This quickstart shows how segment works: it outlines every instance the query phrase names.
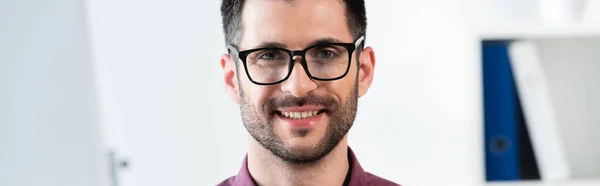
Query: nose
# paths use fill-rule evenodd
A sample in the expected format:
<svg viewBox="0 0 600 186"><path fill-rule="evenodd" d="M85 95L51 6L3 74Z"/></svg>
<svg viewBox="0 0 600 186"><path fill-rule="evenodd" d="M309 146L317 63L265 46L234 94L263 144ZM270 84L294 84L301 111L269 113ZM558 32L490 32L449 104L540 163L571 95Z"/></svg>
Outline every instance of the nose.
<svg viewBox="0 0 600 186"><path fill-rule="evenodd" d="M309 93L317 88L316 82L310 78L299 61L302 59L298 56L294 56L294 66L289 78L285 81L283 83L281 87L282 91L288 94L290 94L296 97L303 97L308 95Z"/></svg>

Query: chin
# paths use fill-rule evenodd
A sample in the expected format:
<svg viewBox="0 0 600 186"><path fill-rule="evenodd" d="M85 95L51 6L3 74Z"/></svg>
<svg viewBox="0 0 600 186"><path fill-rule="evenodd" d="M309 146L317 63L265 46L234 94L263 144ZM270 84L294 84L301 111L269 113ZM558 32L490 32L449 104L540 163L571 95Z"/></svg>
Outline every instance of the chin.
<svg viewBox="0 0 600 186"><path fill-rule="evenodd" d="M311 129L301 130L296 129L288 132L288 135L280 139L284 139L284 143L287 147L292 148L307 149L316 148L320 142L324 141L324 134L318 132L320 132L321 131Z"/></svg>
<svg viewBox="0 0 600 186"><path fill-rule="evenodd" d="M320 140L321 139L310 139L310 137L297 137L287 140L285 143L286 148L296 150L308 150L315 149L317 146Z"/></svg>

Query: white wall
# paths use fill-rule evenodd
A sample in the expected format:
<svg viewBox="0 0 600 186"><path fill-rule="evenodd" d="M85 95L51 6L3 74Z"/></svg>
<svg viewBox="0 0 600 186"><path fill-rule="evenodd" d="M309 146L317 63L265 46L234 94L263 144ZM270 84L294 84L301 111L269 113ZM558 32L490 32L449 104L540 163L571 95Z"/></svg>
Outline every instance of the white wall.
<svg viewBox="0 0 600 186"><path fill-rule="evenodd" d="M123 186L194 185L213 185L237 173L245 151L246 132L241 122L238 107L225 96L218 59L225 52L221 27L218 1L175 0L171 1L89 0L88 8L95 63L106 143L131 159L132 167L122 173ZM478 42L468 25L485 24L487 18L496 22L510 22L524 18L534 20L535 16L530 13L532 3L518 4L524 1L487 1L483 3L476 1L408 1L367 1L367 9L369 22L367 44L374 47L378 61L373 85L367 96L360 99L358 116L350 135L350 142L365 170L405 185L476 185L483 182L483 166L480 70L477 57ZM520 7L517 14L510 14L514 7Z"/></svg>
<svg viewBox="0 0 600 186"><path fill-rule="evenodd" d="M478 96L474 85L478 83L476 65L470 64L473 60L469 59L476 44L469 36L467 31L457 15L451 14L451 10L446 4L425 2L421 3L397 2L392 4L388 1L377 4L371 1L368 7L369 24L368 43L374 47L378 61L376 68L374 84L368 95L360 100L359 114L350 138L350 145L355 148L366 170L406 185L446 185L450 183L458 185L473 185L479 181L480 173L478 149L479 145L475 137L478 133L478 100L470 99Z"/></svg>
<svg viewBox="0 0 600 186"><path fill-rule="evenodd" d="M94 82L87 42L84 6L82 1L70 0L31 0L29 1L0 1L0 185L5 186L88 186L105 185L106 177L103 164L103 155L98 127Z"/></svg>

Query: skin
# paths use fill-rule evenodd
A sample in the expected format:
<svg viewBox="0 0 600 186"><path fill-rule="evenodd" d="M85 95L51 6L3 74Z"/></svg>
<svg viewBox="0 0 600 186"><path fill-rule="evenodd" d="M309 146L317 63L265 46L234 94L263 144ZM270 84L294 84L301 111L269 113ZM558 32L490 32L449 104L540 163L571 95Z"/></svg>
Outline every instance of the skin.
<svg viewBox="0 0 600 186"><path fill-rule="evenodd" d="M262 143L257 140L261 137L253 134L252 129L264 129L255 125L261 124L268 125L272 133L261 133L266 138L278 139L280 147L292 157L313 157L319 149L320 145L328 136L328 126L336 124L331 122L337 112L332 110L323 114L319 124L314 125L306 129L300 135L297 128L292 127L283 120L275 118L265 111L263 106L268 100L281 99L286 97L299 98L304 98L312 95L327 98L338 103L340 108L354 109L353 115L357 109L350 107L351 100L363 96L367 91L372 83L375 64L375 56L372 47L367 47L359 53L360 65L355 65L358 60L354 54L349 72L344 78L333 81L322 81L312 80L304 71L296 55L293 71L287 80L278 84L266 86L262 86L251 83L244 71L240 61L225 53L221 58L220 63L224 73L224 81L227 93L232 100L241 105L242 113L245 119L244 123L249 131L248 139L248 169L256 183L260 185L342 185L349 169L347 154L347 129L338 143L333 145L323 157L312 160L293 162L275 154ZM264 42L275 42L283 44L289 50L302 50L315 41L325 38L332 38L345 43L353 43L356 39L349 31L346 20L344 5L341 0L335 1L301 0L291 1L248 0L245 4L242 16L243 30L242 37L238 46L240 51L256 48ZM354 120L352 115L350 123Z"/></svg>

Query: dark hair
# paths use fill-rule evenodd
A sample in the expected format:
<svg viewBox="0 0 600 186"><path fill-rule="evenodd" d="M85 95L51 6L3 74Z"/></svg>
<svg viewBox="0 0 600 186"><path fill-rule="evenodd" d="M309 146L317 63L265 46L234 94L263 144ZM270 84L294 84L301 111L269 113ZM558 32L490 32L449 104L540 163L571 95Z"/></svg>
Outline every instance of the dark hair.
<svg viewBox="0 0 600 186"><path fill-rule="evenodd" d="M221 11L222 21L226 44L237 45L240 40L243 27L241 21L241 17L244 4L245 0L222 0ZM349 29L354 38L357 38L363 35L366 35L366 28L367 24L366 19L366 13L364 0L343 0L345 4L347 23Z"/></svg>

